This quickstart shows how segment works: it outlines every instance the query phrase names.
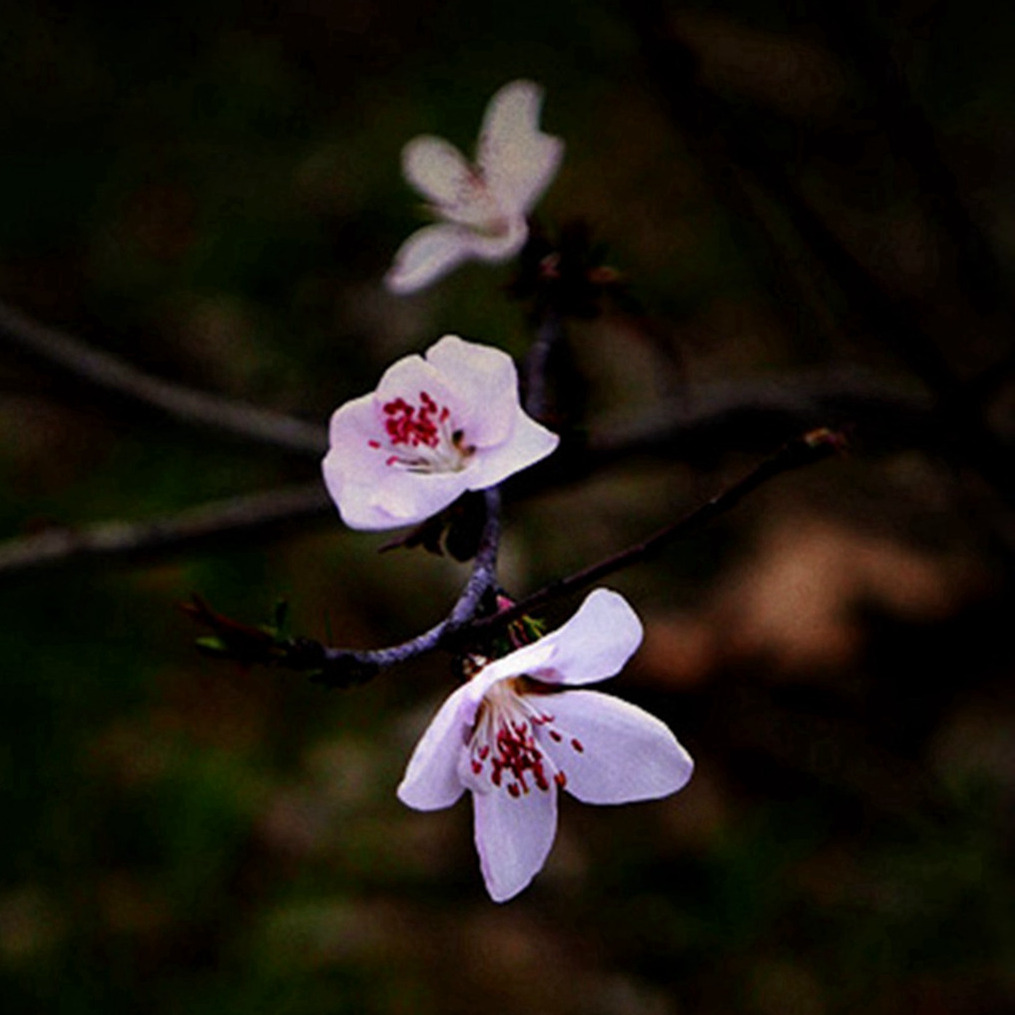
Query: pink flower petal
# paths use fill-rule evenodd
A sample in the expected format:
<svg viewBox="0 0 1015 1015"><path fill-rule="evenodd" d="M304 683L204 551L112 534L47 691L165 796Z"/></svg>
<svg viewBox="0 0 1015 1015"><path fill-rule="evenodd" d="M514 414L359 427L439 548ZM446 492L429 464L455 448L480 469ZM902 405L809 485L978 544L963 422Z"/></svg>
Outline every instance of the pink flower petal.
<svg viewBox="0 0 1015 1015"><path fill-rule="evenodd" d="M465 790L458 773L458 767L463 750L462 735L463 722L461 715L468 685L463 685L446 700L430 723L414 750L397 791L398 798L408 806L425 811L445 808L455 803Z"/></svg>
<svg viewBox="0 0 1015 1015"><path fill-rule="evenodd" d="M393 266L385 276L385 284L389 290L397 294L407 294L423 288L451 271L463 261L475 255L474 233L466 227L449 223L437 223L423 228L410 235L396 253Z"/></svg>
<svg viewBox="0 0 1015 1015"><path fill-rule="evenodd" d="M594 691L572 690L554 696L550 707L554 716L553 728L562 736L560 742L541 731L540 744L566 778L565 789L578 799L590 804L617 804L664 797L682 788L691 777L693 761L665 724L645 711L620 699Z"/></svg>
<svg viewBox="0 0 1015 1015"><path fill-rule="evenodd" d="M563 155L564 145L560 139L543 133L539 130L539 118L544 92L539 86L530 81L520 80L506 85L495 94L488 105L481 130L477 156L477 163L495 198L508 215L525 218L558 172Z"/></svg>
<svg viewBox="0 0 1015 1015"><path fill-rule="evenodd" d="M556 830L557 813L555 788L546 791L534 789L515 798L504 790L473 794L475 841L487 890L495 902L507 901L527 886L542 867L551 849Z"/></svg>
<svg viewBox="0 0 1015 1015"><path fill-rule="evenodd" d="M578 685L604 680L617 674L640 645L643 635L642 625L634 611L621 595L608 589L597 589L588 595L577 613L565 625L545 637L539 644L550 643L554 651L543 668L531 674L545 682Z"/></svg>

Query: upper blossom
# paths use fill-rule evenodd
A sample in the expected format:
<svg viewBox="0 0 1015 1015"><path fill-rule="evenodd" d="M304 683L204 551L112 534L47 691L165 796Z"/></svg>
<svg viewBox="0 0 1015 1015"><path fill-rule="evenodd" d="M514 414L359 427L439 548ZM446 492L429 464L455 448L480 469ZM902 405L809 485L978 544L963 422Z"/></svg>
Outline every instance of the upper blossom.
<svg viewBox="0 0 1015 1015"><path fill-rule="evenodd" d="M613 804L658 798L681 789L691 776L693 761L664 723L637 707L596 691L574 688L611 677L621 669L642 641L642 626L631 606L617 593L599 588L590 594L572 619L552 633L484 666L444 702L417 745L397 794L410 807L429 811L453 805L466 789L472 793L476 844L487 889L494 901L505 901L524 889L545 862L556 832L558 788L589 804Z"/></svg>
<svg viewBox="0 0 1015 1015"><path fill-rule="evenodd" d="M322 464L325 483L346 524L355 529L378 530L417 523L439 512L465 491L486 489L545 457L556 448L559 438L526 415L520 406L515 365L505 352L448 335L439 340L423 357L414 354L397 361L384 374L375 392L348 402L335 411L330 422L330 448Z"/></svg>
<svg viewBox="0 0 1015 1015"><path fill-rule="evenodd" d="M517 254L529 235L526 218L557 173L564 151L561 139L542 133L537 125L544 91L531 81L520 80L505 85L492 97L484 115L474 165L451 143L433 136L420 136L407 143L402 154L404 176L427 198L439 222L416 231L403 243L385 280L389 289L402 295L424 287L470 258L501 262Z"/></svg>

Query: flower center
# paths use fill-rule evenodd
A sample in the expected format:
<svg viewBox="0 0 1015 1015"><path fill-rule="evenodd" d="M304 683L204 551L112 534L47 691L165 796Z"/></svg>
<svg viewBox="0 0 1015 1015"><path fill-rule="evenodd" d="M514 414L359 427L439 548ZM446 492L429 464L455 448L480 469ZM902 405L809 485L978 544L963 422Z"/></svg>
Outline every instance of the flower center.
<svg viewBox="0 0 1015 1015"><path fill-rule="evenodd" d="M484 177L482 170L475 166L470 166L467 173L460 180L454 198L438 206L437 210L441 216L452 222L468 227L479 233L494 237L503 235L509 231L509 220L500 204L494 196Z"/></svg>
<svg viewBox="0 0 1015 1015"><path fill-rule="evenodd" d="M491 687L482 701L468 746L470 767L474 777L495 789L504 789L515 799L535 788L547 792L552 782L562 789L566 784L566 775L540 746L540 739L545 735L558 744L563 741L563 734L553 726L554 716L545 710L534 706L524 692L525 677L500 682ZM578 753L585 749L577 739L570 738L570 746Z"/></svg>
<svg viewBox="0 0 1015 1015"><path fill-rule="evenodd" d="M412 404L400 396L384 404L382 410L385 435L383 440L372 439L367 442L371 448L387 452L386 465L424 473L461 471L475 451L474 447L467 444L463 430L454 428L449 407L440 405L425 391L420 391L418 404Z"/></svg>

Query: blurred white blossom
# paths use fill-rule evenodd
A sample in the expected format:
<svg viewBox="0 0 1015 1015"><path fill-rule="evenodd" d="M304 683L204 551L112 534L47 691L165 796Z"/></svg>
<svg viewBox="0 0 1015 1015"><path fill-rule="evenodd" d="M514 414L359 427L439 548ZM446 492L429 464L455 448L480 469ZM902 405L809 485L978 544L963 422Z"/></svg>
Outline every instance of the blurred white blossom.
<svg viewBox="0 0 1015 1015"><path fill-rule="evenodd" d="M557 174L564 148L562 140L541 132L538 125L543 90L531 81L520 80L505 85L492 97L484 116L474 165L451 143L433 136L420 136L407 143L402 154L404 176L428 199L430 209L440 221L414 232L400 248L384 281L391 291L402 294L423 288L468 259L503 261L519 253L528 235L527 216Z"/></svg>

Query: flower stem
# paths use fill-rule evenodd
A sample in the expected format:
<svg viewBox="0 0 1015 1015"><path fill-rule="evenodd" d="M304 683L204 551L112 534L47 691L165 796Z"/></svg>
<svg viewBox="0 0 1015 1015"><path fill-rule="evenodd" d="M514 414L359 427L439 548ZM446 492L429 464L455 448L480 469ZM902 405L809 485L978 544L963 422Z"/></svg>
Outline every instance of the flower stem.
<svg viewBox="0 0 1015 1015"><path fill-rule="evenodd" d="M433 627L412 639L394 646L375 650L354 651L323 646L313 643L303 643L309 654L306 663L301 668L319 669L316 681L330 687L343 687L369 679L379 670L438 648L454 633L474 623L486 594L497 587L497 560L501 531L500 518L501 498L499 488L495 486L484 491L486 519L470 577L448 616Z"/></svg>

